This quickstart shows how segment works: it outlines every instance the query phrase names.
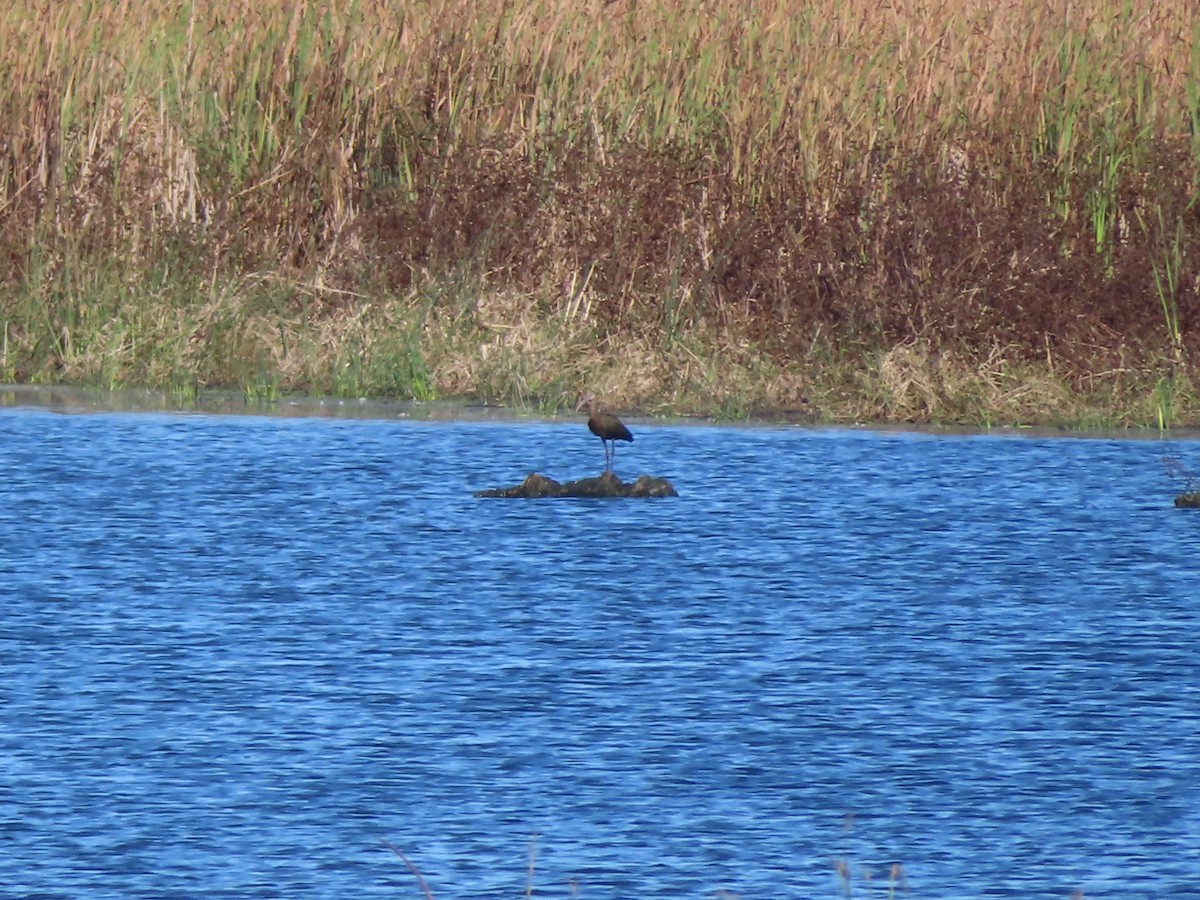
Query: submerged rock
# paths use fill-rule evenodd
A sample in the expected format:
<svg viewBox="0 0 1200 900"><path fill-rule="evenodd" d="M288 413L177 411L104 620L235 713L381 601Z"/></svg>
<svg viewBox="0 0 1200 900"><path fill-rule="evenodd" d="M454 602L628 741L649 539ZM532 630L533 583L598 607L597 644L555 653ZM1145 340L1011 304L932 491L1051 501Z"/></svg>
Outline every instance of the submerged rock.
<svg viewBox="0 0 1200 900"><path fill-rule="evenodd" d="M677 492L667 479L644 475L632 484L623 483L613 472L607 471L599 476L561 483L538 473L532 473L519 485L507 488L497 488L476 492L475 496L483 498L531 498L568 497L595 498L645 498L678 496Z"/></svg>
<svg viewBox="0 0 1200 900"><path fill-rule="evenodd" d="M1200 508L1200 491L1195 491L1182 494L1176 496L1174 503L1176 507Z"/></svg>

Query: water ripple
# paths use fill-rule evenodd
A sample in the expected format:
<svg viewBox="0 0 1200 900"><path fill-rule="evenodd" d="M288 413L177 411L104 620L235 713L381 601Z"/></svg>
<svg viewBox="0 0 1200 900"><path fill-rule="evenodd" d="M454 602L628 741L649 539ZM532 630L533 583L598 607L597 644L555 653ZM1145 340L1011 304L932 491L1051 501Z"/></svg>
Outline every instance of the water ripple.
<svg viewBox="0 0 1200 900"><path fill-rule="evenodd" d="M538 893L598 897L840 897L832 859L847 859L858 893L867 867L879 886L898 861L913 896L1200 897L1200 651L1197 645L1196 517L1171 508L1155 442L898 434L831 430L643 427L617 470L667 475L683 496L652 503L475 501L472 490L517 481L533 468L572 478L597 468L595 441L577 424L438 423L113 414L77 415L0 411L0 573L6 598L0 640L0 878L14 897L411 897L417 883L383 841L402 847L441 898L523 897L531 851Z"/></svg>

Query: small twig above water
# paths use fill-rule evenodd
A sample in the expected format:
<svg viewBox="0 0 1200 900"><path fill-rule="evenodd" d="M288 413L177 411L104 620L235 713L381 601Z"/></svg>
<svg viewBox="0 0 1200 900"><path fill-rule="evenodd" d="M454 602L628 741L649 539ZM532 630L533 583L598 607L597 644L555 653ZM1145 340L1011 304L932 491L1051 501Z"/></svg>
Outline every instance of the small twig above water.
<svg viewBox="0 0 1200 900"><path fill-rule="evenodd" d="M534 888L534 878L538 847L537 844L538 835L535 831L531 836L529 848L529 853L526 891L525 895L528 899L533 896Z"/></svg>
<svg viewBox="0 0 1200 900"><path fill-rule="evenodd" d="M383 840L383 844L387 847L404 862L409 870L417 880L426 900L434 900L434 897L428 884L420 871L401 850L387 840Z"/></svg>
<svg viewBox="0 0 1200 900"><path fill-rule="evenodd" d="M1161 457L1161 461L1168 476L1174 479L1183 479L1186 492L1193 492L1200 489L1200 473L1192 471L1185 467L1177 455L1168 454Z"/></svg>

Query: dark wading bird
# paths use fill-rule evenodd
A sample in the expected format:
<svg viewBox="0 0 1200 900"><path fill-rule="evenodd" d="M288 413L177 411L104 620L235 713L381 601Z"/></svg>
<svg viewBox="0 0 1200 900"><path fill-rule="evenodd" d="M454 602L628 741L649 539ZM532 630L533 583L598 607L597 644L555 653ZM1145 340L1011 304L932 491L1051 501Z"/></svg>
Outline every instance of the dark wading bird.
<svg viewBox="0 0 1200 900"><path fill-rule="evenodd" d="M579 397L576 408L576 412L586 409L589 414L587 424L590 431L602 440L605 453L605 469L610 472L615 456L615 444L617 440L632 442L634 438L628 428L614 415L601 411L593 392L583 392ZM612 442L612 448L610 453L609 446Z"/></svg>

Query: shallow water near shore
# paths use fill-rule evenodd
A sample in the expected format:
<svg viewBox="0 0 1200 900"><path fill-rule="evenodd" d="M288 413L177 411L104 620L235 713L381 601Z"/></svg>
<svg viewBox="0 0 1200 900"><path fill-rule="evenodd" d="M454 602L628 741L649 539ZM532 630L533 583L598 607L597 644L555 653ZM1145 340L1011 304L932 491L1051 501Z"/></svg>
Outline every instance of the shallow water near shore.
<svg viewBox="0 0 1200 900"><path fill-rule="evenodd" d="M843 897L833 861L847 860L858 896L884 896L892 862L914 897L1200 897L1200 512L1174 509L1163 454L1200 469L1200 442L641 424L616 455L619 476L665 475L682 497L655 501L510 501L474 499L474 490L518 482L532 470L563 479L598 473L602 448L579 422L353 417L230 415L36 408L18 401L0 411L0 574L5 606L0 638L0 881L14 897L415 897L420 888L386 840L420 868L437 898L525 897L531 848L538 897Z"/></svg>

